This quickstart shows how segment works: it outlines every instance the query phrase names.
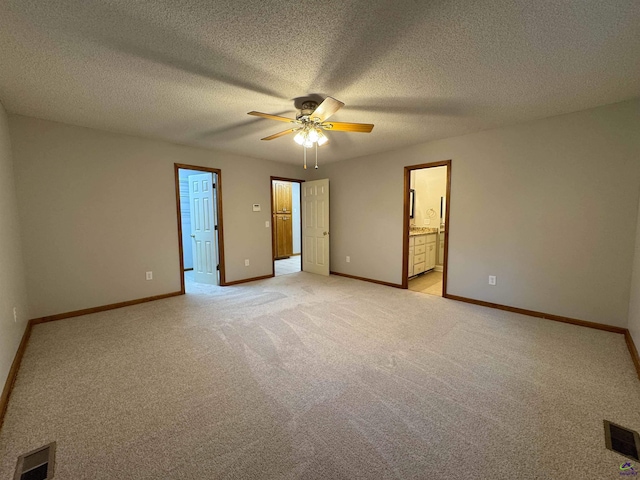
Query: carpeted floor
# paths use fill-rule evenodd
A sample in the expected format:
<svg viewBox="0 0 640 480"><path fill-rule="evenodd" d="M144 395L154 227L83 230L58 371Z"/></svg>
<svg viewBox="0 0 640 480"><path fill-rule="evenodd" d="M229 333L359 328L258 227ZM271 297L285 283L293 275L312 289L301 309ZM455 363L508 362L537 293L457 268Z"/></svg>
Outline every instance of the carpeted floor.
<svg viewBox="0 0 640 480"><path fill-rule="evenodd" d="M0 436L0 479L11 479L18 455L52 441L57 441L56 480L107 479L617 479L623 457L604 448L603 418L640 431L640 387L622 335L509 313L340 277L322 277L302 272L232 287L189 285L189 295L36 326L26 352Z"/></svg>

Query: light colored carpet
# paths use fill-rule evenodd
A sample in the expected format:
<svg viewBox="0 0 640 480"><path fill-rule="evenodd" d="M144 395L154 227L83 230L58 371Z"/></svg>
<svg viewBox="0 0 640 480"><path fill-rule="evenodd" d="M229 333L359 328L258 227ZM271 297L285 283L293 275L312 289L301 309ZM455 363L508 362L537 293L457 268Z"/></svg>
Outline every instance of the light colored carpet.
<svg viewBox="0 0 640 480"><path fill-rule="evenodd" d="M604 448L602 419L607 419L640 431L640 387L622 335L538 319L339 277L321 277L302 272L232 287L189 286L189 295L36 326L26 352L0 436L0 479L11 479L18 455L52 441L57 441L56 480L111 479L616 479L623 457Z"/></svg>

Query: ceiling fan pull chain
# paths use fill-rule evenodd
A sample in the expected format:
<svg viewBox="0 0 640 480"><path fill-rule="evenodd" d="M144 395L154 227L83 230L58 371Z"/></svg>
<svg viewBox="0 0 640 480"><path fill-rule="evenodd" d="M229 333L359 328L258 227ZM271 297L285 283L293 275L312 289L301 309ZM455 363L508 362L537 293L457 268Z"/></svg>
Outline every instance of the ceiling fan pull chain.
<svg viewBox="0 0 640 480"><path fill-rule="evenodd" d="M304 162L304 169L307 169L306 158L306 148L303 144L303 150L304 154L303 152Z"/></svg>
<svg viewBox="0 0 640 480"><path fill-rule="evenodd" d="M318 144L316 141L315 146L315 169L318 169Z"/></svg>

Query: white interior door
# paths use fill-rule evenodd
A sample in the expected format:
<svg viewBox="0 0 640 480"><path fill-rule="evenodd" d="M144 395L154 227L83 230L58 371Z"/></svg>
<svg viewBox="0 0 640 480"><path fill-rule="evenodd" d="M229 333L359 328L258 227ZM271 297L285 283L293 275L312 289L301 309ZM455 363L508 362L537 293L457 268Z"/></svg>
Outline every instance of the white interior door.
<svg viewBox="0 0 640 480"><path fill-rule="evenodd" d="M303 271L329 276L329 179L323 179L302 183L302 209L303 241Z"/></svg>
<svg viewBox="0 0 640 480"><path fill-rule="evenodd" d="M191 233L193 257L194 280L199 283L218 284L217 266L216 229L213 175L210 172L205 174L192 175L188 176L189 184L190 207L191 215Z"/></svg>

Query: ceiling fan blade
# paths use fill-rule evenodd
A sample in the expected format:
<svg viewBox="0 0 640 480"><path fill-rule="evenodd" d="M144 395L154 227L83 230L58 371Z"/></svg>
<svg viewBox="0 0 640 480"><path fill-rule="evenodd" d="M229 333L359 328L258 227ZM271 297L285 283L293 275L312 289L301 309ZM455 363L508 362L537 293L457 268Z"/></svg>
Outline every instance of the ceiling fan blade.
<svg viewBox="0 0 640 480"><path fill-rule="evenodd" d="M272 140L281 137L299 130L299 128L292 128L272 135L261 139L262 140Z"/></svg>
<svg viewBox="0 0 640 480"><path fill-rule="evenodd" d="M264 113L260 112L252 111L247 113L250 115L257 116L269 119L286 122L291 123L298 123L298 121L296 120L285 117L274 115Z"/></svg>
<svg viewBox="0 0 640 480"><path fill-rule="evenodd" d="M317 118L322 122L323 122L335 113L346 104L337 100L331 97L327 96L324 101L320 104L310 116L313 120Z"/></svg>
<svg viewBox="0 0 640 480"><path fill-rule="evenodd" d="M321 125L322 128L326 130L353 132L370 133L375 125L371 124L354 123L338 122L329 122Z"/></svg>

